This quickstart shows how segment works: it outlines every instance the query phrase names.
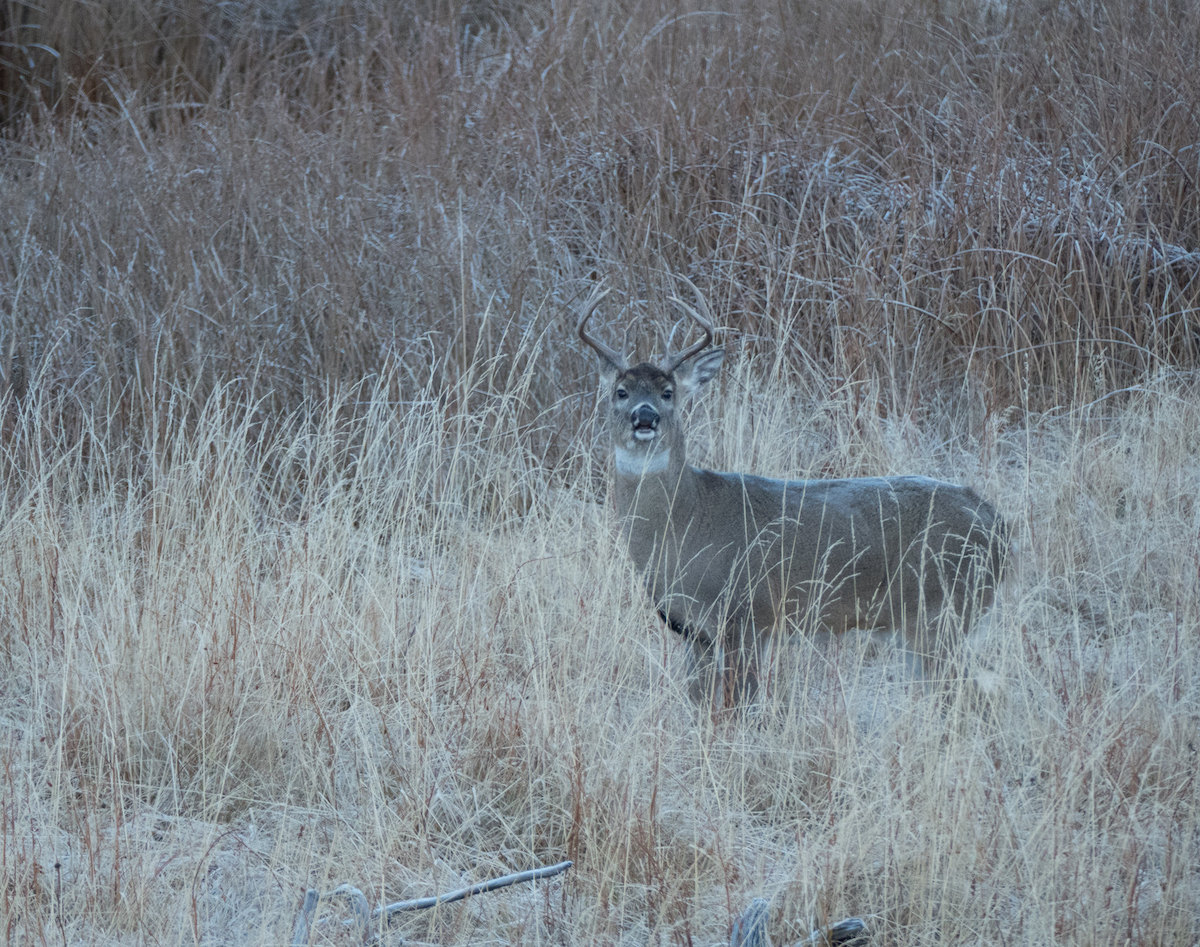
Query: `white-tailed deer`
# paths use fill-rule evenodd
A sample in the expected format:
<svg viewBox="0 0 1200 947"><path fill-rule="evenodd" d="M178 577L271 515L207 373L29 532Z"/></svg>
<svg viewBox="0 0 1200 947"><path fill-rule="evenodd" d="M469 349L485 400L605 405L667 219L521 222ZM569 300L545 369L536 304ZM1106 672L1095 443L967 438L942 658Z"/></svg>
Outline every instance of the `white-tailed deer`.
<svg viewBox="0 0 1200 947"><path fill-rule="evenodd" d="M600 357L604 379L604 421L612 446L615 470L614 498L621 530L661 617L693 648L693 696L730 706L755 697L762 659L780 631L900 630L928 679L946 675L975 619L992 604L1008 548L1006 528L994 507L969 488L918 476L784 481L739 473L717 473L687 464L681 404L716 375L724 350L711 347L714 327L704 298L693 285L700 313L676 297L671 299L702 329L702 338L661 365L642 363L631 367L625 357L589 334L586 325L607 291L595 291L584 306L577 333Z"/></svg>

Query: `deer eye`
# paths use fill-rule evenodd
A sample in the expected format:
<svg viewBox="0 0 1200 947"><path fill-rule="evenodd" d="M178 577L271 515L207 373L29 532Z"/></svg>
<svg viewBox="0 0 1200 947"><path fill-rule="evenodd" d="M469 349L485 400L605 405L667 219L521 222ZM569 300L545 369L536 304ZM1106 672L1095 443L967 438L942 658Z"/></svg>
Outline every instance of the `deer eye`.
<svg viewBox="0 0 1200 947"><path fill-rule="evenodd" d="M628 391L623 387L617 387L615 390L615 395L618 400L626 400L628 397Z"/></svg>
<svg viewBox="0 0 1200 947"><path fill-rule="evenodd" d="M663 390L661 396L664 401L671 401L674 393L673 389L668 387Z"/></svg>

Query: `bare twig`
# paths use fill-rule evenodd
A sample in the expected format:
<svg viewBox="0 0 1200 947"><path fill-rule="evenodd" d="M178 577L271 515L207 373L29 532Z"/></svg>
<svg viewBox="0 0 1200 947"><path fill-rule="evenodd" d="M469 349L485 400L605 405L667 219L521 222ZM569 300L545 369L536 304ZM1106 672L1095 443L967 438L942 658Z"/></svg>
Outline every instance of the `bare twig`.
<svg viewBox="0 0 1200 947"><path fill-rule="evenodd" d="M373 919L382 916L389 919L393 914L404 911L424 909L460 900L472 895L494 890L514 884L543 879L563 872L572 866L573 862L568 860L557 864L508 875L437 896L398 902L378 908L372 914Z"/></svg>
<svg viewBox="0 0 1200 947"><path fill-rule="evenodd" d="M386 925L395 914L406 911L425 909L454 902L475 894L487 892L511 885L551 877L565 871L574 863L569 861L504 876L439 895L397 902L370 910L365 895L358 889L345 883L331 892L322 894L313 889L307 891L294 927L292 947L299 947L308 943L319 901L337 897L345 898L350 904L356 919L343 923L361 928L364 944L374 943L378 936L373 932L381 921Z"/></svg>

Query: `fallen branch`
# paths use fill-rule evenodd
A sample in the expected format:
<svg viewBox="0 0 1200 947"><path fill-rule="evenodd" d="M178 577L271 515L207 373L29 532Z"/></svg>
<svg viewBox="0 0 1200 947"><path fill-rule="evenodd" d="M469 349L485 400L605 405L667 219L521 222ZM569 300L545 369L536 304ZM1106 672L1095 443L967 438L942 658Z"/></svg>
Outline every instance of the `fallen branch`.
<svg viewBox="0 0 1200 947"><path fill-rule="evenodd" d="M836 923L814 930L794 947L862 947L867 944L869 937L865 922L859 917L850 917ZM731 947L772 947L767 933L768 903L764 898L754 898L745 912L734 923L730 941Z"/></svg>
<svg viewBox="0 0 1200 947"><path fill-rule="evenodd" d="M850 917L831 925L814 930L805 940L801 941L797 947L833 947L861 947L869 942L869 934L865 922L859 917Z"/></svg>
<svg viewBox="0 0 1200 947"><path fill-rule="evenodd" d="M307 891L294 926L292 947L308 945L318 903L337 897L347 900L354 914L354 920L342 922L347 926L358 926L362 932L362 944L377 942L379 927L389 923L393 915L406 911L425 909L462 900L469 896L494 890L514 884L548 878L563 872L572 866L573 862L568 860L558 864L507 875L440 895L411 900L401 901L371 909L362 891L348 884L341 885L332 892L322 894L313 889Z"/></svg>
<svg viewBox="0 0 1200 947"><path fill-rule="evenodd" d="M762 898L754 898L748 908L733 924L730 941L730 947L771 947L766 933L769 906L768 901Z"/></svg>

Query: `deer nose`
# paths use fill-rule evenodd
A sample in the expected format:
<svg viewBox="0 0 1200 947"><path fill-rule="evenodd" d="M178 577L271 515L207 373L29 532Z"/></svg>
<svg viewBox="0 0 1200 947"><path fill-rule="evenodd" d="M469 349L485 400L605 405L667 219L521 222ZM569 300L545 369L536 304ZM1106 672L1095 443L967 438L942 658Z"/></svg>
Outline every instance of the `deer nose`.
<svg viewBox="0 0 1200 947"><path fill-rule="evenodd" d="M635 407L631 413L631 424L636 434L651 435L657 428L660 421L660 415L654 407L644 402Z"/></svg>

